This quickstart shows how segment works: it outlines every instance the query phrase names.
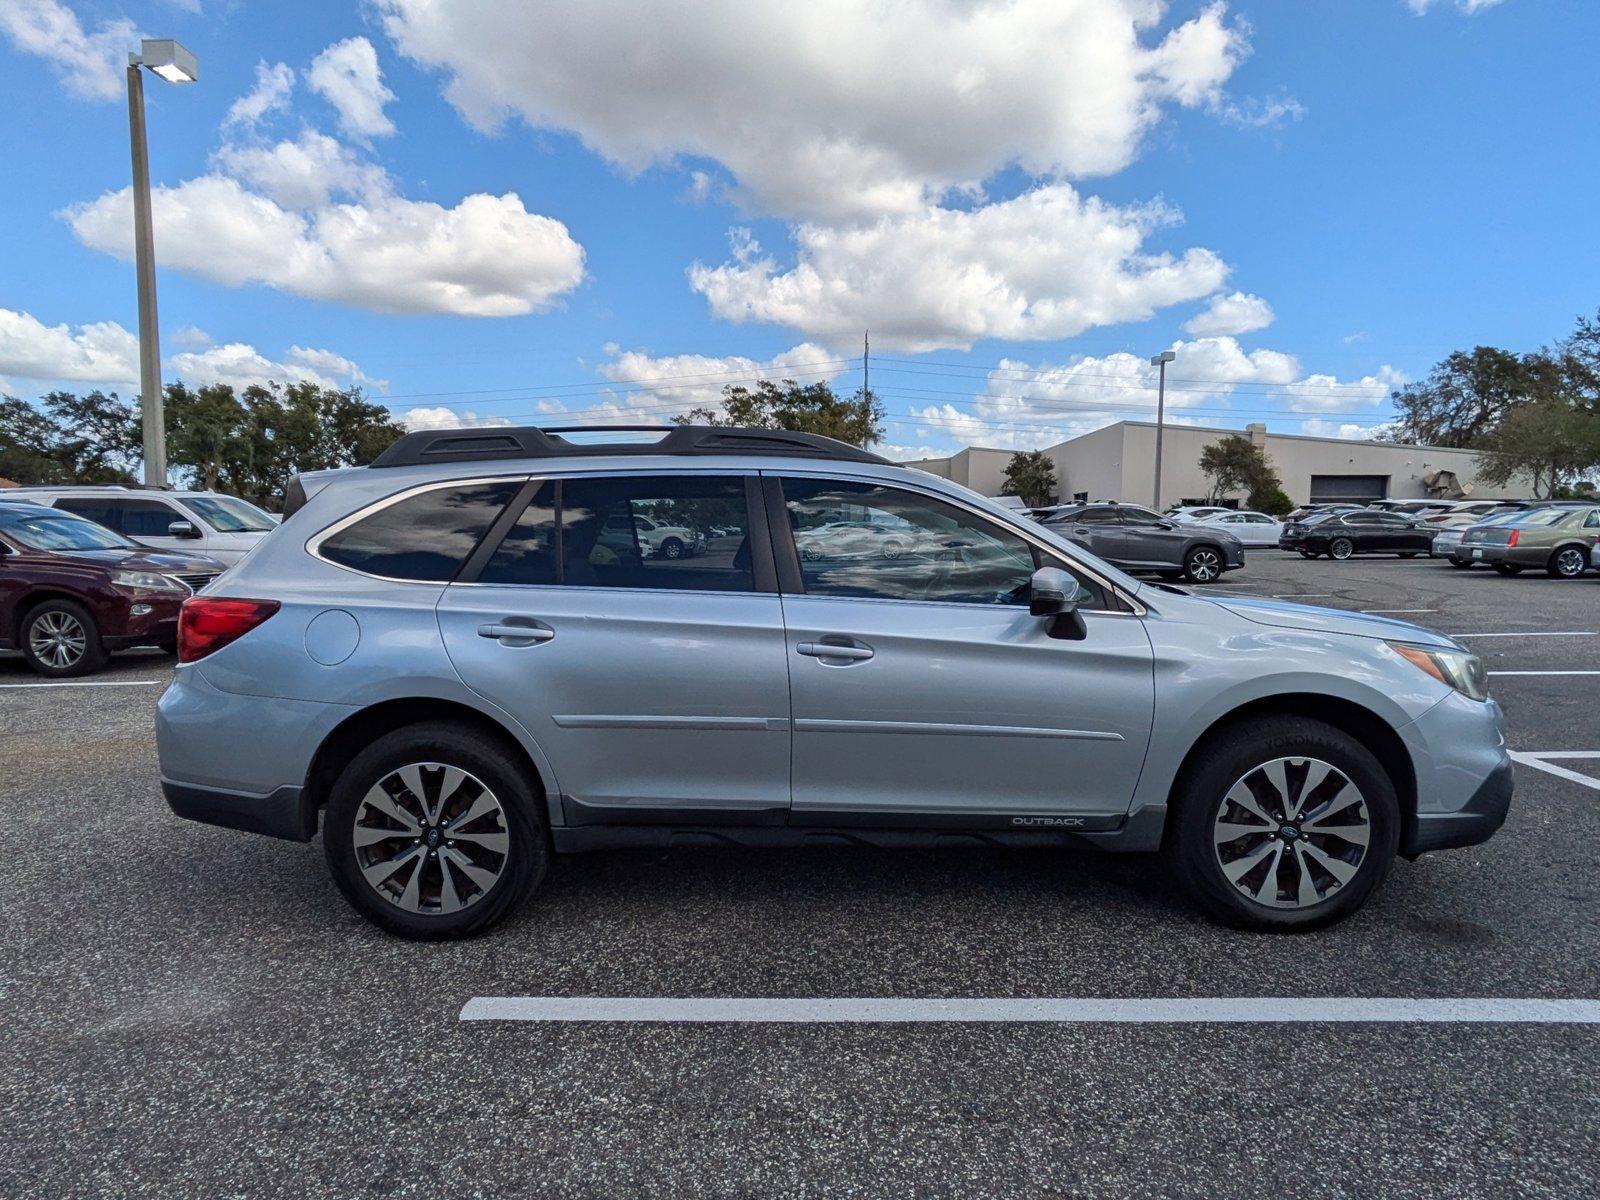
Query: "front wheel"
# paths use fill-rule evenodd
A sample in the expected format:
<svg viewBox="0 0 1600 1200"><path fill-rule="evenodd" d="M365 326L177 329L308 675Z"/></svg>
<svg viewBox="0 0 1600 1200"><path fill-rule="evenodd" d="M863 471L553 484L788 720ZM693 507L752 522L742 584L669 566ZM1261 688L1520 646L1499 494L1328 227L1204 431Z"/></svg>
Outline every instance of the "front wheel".
<svg viewBox="0 0 1600 1200"><path fill-rule="evenodd" d="M1589 564L1587 551L1581 547L1569 546L1557 550L1552 556L1547 566L1547 573L1553 577L1567 579L1577 578L1584 574Z"/></svg>
<svg viewBox="0 0 1600 1200"><path fill-rule="evenodd" d="M53 678L77 677L97 671L104 666L108 658L93 617L83 605L65 598L43 601L28 612L20 625L20 647L27 665L38 674Z"/></svg>
<svg viewBox="0 0 1600 1200"><path fill-rule="evenodd" d="M1350 539L1341 537L1333 540L1329 548L1330 558L1341 561L1346 560L1354 554L1354 544Z"/></svg>
<svg viewBox="0 0 1600 1200"><path fill-rule="evenodd" d="M542 798L509 748L467 726L438 722L407 726L380 737L350 763L334 783L324 821L324 849L333 878L352 905L371 922L396 935L417 940L448 940L474 936L495 924L543 878L551 855Z"/></svg>
<svg viewBox="0 0 1600 1200"><path fill-rule="evenodd" d="M1235 927L1283 931L1303 931L1323 927L1348 917L1366 901L1386 876L1397 850L1400 824L1397 794L1388 773L1362 744L1335 727L1308 718L1274 717L1247 720L1216 736L1180 782L1164 849L1175 874L1198 907L1215 919Z"/></svg>
<svg viewBox="0 0 1600 1200"><path fill-rule="evenodd" d="M1184 577L1193 583L1204 584L1213 582L1222 575L1224 569L1222 557L1219 551L1209 546L1199 546L1190 550L1185 557L1183 567Z"/></svg>

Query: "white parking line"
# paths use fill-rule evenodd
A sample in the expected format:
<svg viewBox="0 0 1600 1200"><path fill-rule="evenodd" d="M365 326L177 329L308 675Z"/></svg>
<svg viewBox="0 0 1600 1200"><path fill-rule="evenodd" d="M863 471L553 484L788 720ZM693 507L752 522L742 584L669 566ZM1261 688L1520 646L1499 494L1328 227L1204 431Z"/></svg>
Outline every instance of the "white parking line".
<svg viewBox="0 0 1600 1200"><path fill-rule="evenodd" d="M1542 637L1563 637L1596 636L1596 631L1537 631L1526 630L1506 632L1484 632L1454 633L1446 635L1459 638Z"/></svg>
<svg viewBox="0 0 1600 1200"><path fill-rule="evenodd" d="M1412 608L1410 609L1379 609L1359 610L1364 614L1411 614L1434 613L1441 610L1434 608Z"/></svg>
<svg viewBox="0 0 1600 1200"><path fill-rule="evenodd" d="M1593 676L1600 675L1600 670L1510 670L1506 671L1491 671L1487 674L1492 677L1517 676Z"/></svg>
<svg viewBox="0 0 1600 1200"><path fill-rule="evenodd" d="M1275 594L1270 598L1275 598L1297 600L1313 598L1329 598L1337 595L1332 593L1301 593L1299 594Z"/></svg>
<svg viewBox="0 0 1600 1200"><path fill-rule="evenodd" d="M1592 751L1545 752L1513 752L1508 753L1513 761L1600 792L1600 779L1556 765L1552 760L1587 760L1600 759L1600 752Z"/></svg>
<svg viewBox="0 0 1600 1200"><path fill-rule="evenodd" d="M1167 1023L1497 1023L1600 1024L1600 999L1457 998L1443 999L1338 997L1112 998L769 998L579 997L474 997L461 1009L460 1021L735 1023Z"/></svg>
<svg viewBox="0 0 1600 1200"><path fill-rule="evenodd" d="M9 690L19 690L53 688L121 687L156 686L166 686L167 680L157 680L153 681L95 681L73 682L53 682L22 684L0 684L0 689Z"/></svg>

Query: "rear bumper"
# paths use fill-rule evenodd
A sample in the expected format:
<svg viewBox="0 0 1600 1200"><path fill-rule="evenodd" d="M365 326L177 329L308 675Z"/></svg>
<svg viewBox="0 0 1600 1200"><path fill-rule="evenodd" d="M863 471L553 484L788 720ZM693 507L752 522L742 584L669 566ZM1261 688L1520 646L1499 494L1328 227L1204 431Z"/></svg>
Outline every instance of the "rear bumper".
<svg viewBox="0 0 1600 1200"><path fill-rule="evenodd" d="M181 784L164 778L160 782L168 805L177 816L197 822L297 841L309 841L315 831L315 813L307 812L302 800L302 788L295 786L283 786L264 796Z"/></svg>

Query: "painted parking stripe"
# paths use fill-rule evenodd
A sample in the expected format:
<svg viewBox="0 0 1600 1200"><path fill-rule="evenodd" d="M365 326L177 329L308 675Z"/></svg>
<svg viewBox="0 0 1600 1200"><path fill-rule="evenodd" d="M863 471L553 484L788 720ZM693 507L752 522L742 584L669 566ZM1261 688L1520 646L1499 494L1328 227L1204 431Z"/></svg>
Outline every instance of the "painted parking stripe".
<svg viewBox="0 0 1600 1200"><path fill-rule="evenodd" d="M1600 759L1600 752L1588 751L1548 752L1523 752L1513 751L1508 753L1512 761L1600 792L1600 779L1560 766L1555 760L1589 760Z"/></svg>
<svg viewBox="0 0 1600 1200"><path fill-rule="evenodd" d="M1373 615L1386 614L1411 614L1434 613L1441 610L1435 608L1408 608L1404 609L1379 609L1359 610L1365 614Z"/></svg>
<svg viewBox="0 0 1600 1200"><path fill-rule="evenodd" d="M74 682L51 682L24 684L0 684L0 689L9 690L22 690L56 688L123 687L164 686L170 681L164 680L154 681L96 681Z"/></svg>
<svg viewBox="0 0 1600 1200"><path fill-rule="evenodd" d="M1490 677L1547 676L1593 676L1600 675L1600 670L1509 670L1505 671L1488 671Z"/></svg>
<svg viewBox="0 0 1600 1200"><path fill-rule="evenodd" d="M1288 599L1295 600L1313 598L1328 598L1337 595L1333 593L1300 593L1298 594L1275 594L1270 598Z"/></svg>
<svg viewBox="0 0 1600 1200"><path fill-rule="evenodd" d="M1458 638L1492 638L1515 637L1565 637L1596 636L1596 631L1539 631L1525 630L1506 632L1476 632L1454 633L1447 635Z"/></svg>
<svg viewBox="0 0 1600 1200"><path fill-rule="evenodd" d="M888 1023L1490 1023L1600 1024L1600 999L1455 998L1443 999L1336 997L1115 998L731 998L510 996L473 998L460 1010L460 1021L729 1023L754 1024Z"/></svg>

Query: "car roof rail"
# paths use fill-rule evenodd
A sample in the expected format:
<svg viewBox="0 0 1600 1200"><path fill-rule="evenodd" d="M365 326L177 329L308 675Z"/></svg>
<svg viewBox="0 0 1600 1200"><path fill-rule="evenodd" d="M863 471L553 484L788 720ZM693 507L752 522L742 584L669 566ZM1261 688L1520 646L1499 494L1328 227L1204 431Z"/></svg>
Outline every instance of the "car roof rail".
<svg viewBox="0 0 1600 1200"><path fill-rule="evenodd" d="M744 455L796 457L893 465L888 459L849 443L817 434L785 430L711 426L610 425L550 427L531 426L408 432L375 458L369 467L377 469L428 464L503 460L634 455ZM575 433L595 434L654 432L663 436L651 441L588 442L570 441L563 435Z"/></svg>
<svg viewBox="0 0 1600 1200"><path fill-rule="evenodd" d="M127 485L117 484L72 484L24 484L6 488L5 491L63 491L67 490L80 491L113 491L124 492L132 490Z"/></svg>

